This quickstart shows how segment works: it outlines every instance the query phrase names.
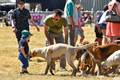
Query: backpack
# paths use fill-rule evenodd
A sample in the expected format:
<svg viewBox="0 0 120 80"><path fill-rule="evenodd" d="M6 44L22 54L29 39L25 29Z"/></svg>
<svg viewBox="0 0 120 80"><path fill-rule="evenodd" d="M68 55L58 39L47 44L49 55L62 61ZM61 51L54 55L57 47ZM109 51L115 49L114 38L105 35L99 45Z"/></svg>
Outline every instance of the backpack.
<svg viewBox="0 0 120 80"><path fill-rule="evenodd" d="M120 17L120 3L118 1L116 4L116 11L118 16Z"/></svg>

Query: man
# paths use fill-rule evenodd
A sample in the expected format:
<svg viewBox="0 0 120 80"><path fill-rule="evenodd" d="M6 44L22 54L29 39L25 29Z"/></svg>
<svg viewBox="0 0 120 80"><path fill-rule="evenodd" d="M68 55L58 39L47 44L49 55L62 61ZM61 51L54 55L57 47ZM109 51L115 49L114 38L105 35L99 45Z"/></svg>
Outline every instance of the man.
<svg viewBox="0 0 120 80"><path fill-rule="evenodd" d="M60 9L57 9L53 11L55 12L51 15L47 16L43 22L44 22L44 32L49 44L49 45L53 45L54 44L54 40L52 39L55 39L56 43L67 43L68 37L68 26L67 28L68 25L67 20L63 17L62 16L63 13L62 12ZM61 70L65 70L66 65L66 61L65 58L61 58L63 59L60 59L60 68ZM64 42L62 27L64 27L65 39L65 40ZM52 68L55 69L55 68L56 67Z"/></svg>
<svg viewBox="0 0 120 80"><path fill-rule="evenodd" d="M68 44L74 46L74 41L75 33L75 29L78 24L78 14L75 2L77 0L68 0L65 6L64 11L64 15L68 22L68 26L69 30L68 32L69 32L68 36L69 34L68 39Z"/></svg>
<svg viewBox="0 0 120 80"><path fill-rule="evenodd" d="M17 35L16 36L18 42L18 44L21 38L21 32L24 30L28 30L29 32L29 27L28 18L30 22L36 27L37 31L39 31L39 29L35 23L32 19L30 15L29 10L28 10L24 8L25 4L24 6L25 2L25 0L17 0L17 2L18 8L17 8L13 11L12 18L12 28L13 32Z"/></svg>

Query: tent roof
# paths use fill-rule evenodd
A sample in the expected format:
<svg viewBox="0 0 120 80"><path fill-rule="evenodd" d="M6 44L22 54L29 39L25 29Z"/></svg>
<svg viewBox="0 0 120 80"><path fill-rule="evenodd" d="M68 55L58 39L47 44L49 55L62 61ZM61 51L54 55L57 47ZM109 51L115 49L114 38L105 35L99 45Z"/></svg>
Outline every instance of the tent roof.
<svg viewBox="0 0 120 80"><path fill-rule="evenodd" d="M0 2L9 2L7 3L12 2L16 2L16 0L0 0Z"/></svg>
<svg viewBox="0 0 120 80"><path fill-rule="evenodd" d="M12 2L16 2L16 0L9 0Z"/></svg>
<svg viewBox="0 0 120 80"><path fill-rule="evenodd" d="M26 0L26 3L39 3L47 0Z"/></svg>
<svg viewBox="0 0 120 80"><path fill-rule="evenodd" d="M49 11L53 11L55 9L59 9L63 10L66 2L66 0L26 0L26 3L30 3L41 4L42 6L42 10L45 10L47 7Z"/></svg>

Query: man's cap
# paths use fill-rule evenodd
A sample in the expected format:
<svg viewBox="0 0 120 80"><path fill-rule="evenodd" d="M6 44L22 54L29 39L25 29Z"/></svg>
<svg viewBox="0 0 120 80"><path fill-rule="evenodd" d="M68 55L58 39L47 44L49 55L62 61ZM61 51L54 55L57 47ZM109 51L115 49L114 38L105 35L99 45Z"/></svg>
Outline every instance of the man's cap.
<svg viewBox="0 0 120 80"><path fill-rule="evenodd" d="M31 36L34 35L27 30L24 30L20 33L23 35L30 34Z"/></svg>

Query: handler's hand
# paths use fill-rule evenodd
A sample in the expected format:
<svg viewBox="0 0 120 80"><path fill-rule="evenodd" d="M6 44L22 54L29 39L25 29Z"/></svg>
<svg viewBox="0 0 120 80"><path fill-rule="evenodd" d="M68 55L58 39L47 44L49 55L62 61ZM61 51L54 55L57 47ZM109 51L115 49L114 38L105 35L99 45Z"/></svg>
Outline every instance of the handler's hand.
<svg viewBox="0 0 120 80"><path fill-rule="evenodd" d="M12 29L15 34L16 32L16 28L14 28Z"/></svg>
<svg viewBox="0 0 120 80"><path fill-rule="evenodd" d="M53 45L54 44L50 41L49 40L49 45Z"/></svg>
<svg viewBox="0 0 120 80"><path fill-rule="evenodd" d="M36 27L38 32L40 31L39 27Z"/></svg>
<svg viewBox="0 0 120 80"><path fill-rule="evenodd" d="M75 25L72 25L72 30L75 30L76 26L75 28Z"/></svg>

